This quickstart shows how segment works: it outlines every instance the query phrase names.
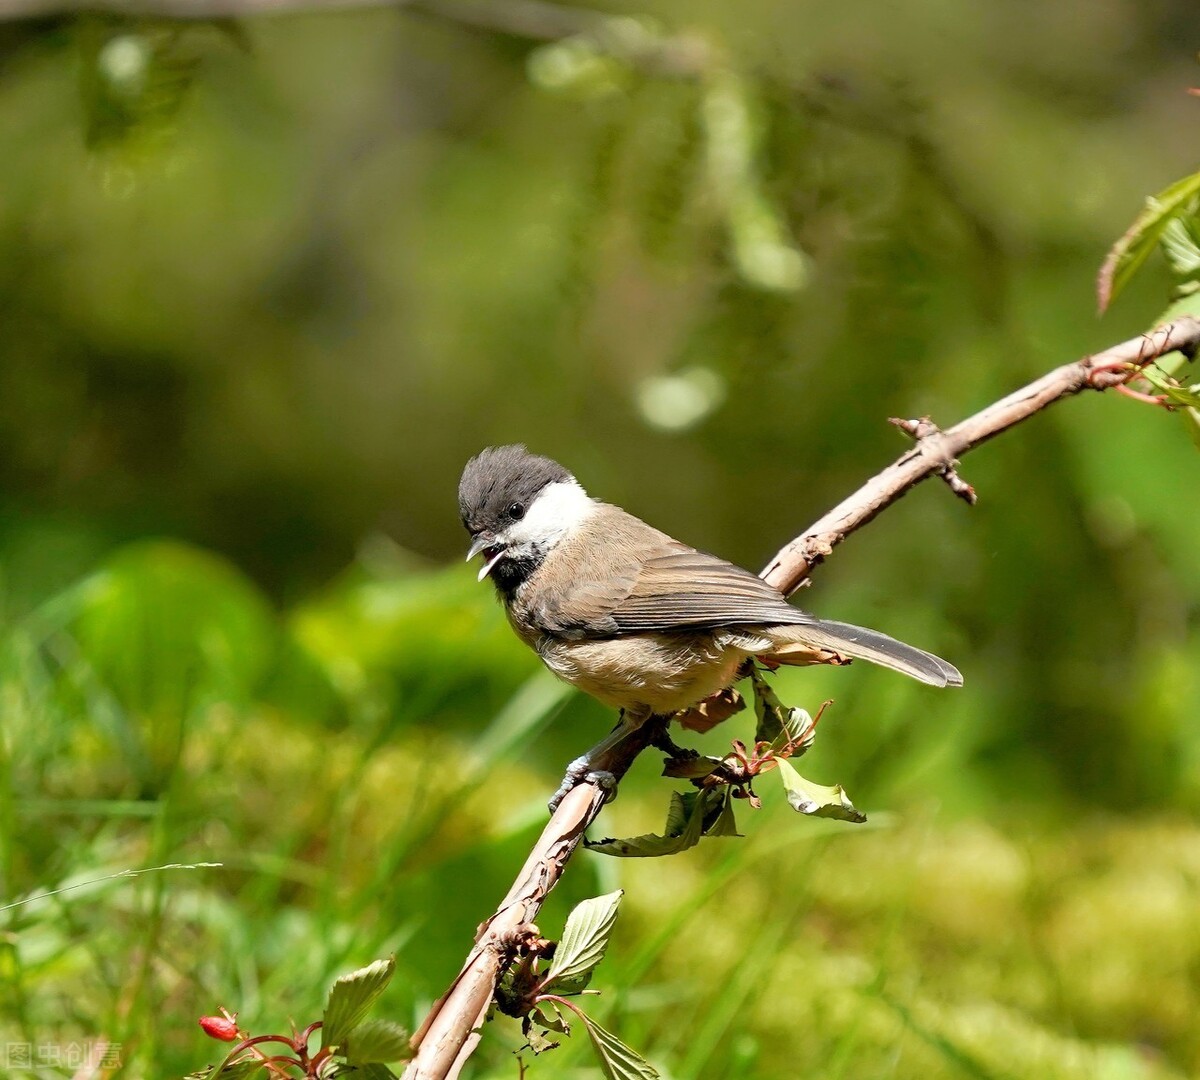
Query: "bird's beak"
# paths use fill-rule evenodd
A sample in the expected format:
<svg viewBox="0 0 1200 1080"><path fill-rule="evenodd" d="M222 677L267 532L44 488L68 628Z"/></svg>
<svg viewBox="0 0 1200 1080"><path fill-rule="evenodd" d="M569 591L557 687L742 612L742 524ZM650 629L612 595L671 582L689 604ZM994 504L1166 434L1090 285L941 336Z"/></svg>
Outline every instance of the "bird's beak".
<svg viewBox="0 0 1200 1080"><path fill-rule="evenodd" d="M477 580L482 581L489 573L504 553L506 545L498 540L496 536L485 531L476 536L470 545L465 561L469 561L480 553L485 553L485 561L478 574Z"/></svg>

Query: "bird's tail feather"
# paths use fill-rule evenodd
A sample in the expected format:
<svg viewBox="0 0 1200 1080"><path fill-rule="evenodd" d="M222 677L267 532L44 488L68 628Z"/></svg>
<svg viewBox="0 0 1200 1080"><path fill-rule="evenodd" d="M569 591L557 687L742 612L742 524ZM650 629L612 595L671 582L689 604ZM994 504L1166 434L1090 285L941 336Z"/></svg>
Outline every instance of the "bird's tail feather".
<svg viewBox="0 0 1200 1080"><path fill-rule="evenodd" d="M779 663L806 664L815 662L814 650L828 650L846 657L864 660L902 673L931 685L941 687L963 685L962 675L953 665L930 653L906 644L878 631L840 622L816 619L807 623L772 628L771 636L777 647L764 656Z"/></svg>

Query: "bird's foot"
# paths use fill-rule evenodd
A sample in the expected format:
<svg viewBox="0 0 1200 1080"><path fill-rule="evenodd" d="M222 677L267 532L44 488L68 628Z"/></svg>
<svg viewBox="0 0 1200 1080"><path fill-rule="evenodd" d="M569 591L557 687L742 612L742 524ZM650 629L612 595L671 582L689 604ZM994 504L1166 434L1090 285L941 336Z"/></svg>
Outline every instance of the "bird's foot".
<svg viewBox="0 0 1200 1080"><path fill-rule="evenodd" d="M591 783L597 785L605 794L605 801L610 802L616 798L616 777L609 771L594 769L592 759L586 755L573 760L568 766L560 786L548 803L549 813L554 814L564 797L580 783Z"/></svg>

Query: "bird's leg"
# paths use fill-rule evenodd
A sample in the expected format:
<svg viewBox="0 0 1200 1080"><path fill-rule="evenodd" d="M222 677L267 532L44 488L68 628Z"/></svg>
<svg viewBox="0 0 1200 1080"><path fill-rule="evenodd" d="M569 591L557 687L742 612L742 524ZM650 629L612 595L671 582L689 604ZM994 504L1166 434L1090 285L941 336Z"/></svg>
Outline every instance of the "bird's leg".
<svg viewBox="0 0 1200 1080"><path fill-rule="evenodd" d="M612 750L622 742L625 737L642 726L652 714L647 710L622 710L617 724L608 735L585 753L570 763L558 789L549 802L549 810L553 814L559 804L569 791L582 782L597 783L608 795L608 802L615 798L616 780L612 773L601 767Z"/></svg>

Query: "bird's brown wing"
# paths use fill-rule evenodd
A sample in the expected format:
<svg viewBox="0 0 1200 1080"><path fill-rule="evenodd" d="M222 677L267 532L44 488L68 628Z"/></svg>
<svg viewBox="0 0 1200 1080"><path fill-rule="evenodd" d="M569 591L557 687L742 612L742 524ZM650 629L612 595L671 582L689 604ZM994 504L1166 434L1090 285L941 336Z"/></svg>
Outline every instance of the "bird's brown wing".
<svg viewBox="0 0 1200 1080"><path fill-rule="evenodd" d="M750 572L729 562L680 544L645 561L636 577L628 594L612 609L611 616L619 632L648 632L706 628L729 625L803 623L812 617L788 604L780 592Z"/></svg>
<svg viewBox="0 0 1200 1080"><path fill-rule="evenodd" d="M733 626L796 627L778 643L781 662L797 662L792 652L807 664L823 654L865 659L937 686L961 685L962 677L954 667L934 655L867 628L820 619L788 604L782 594L758 577L729 562L691 548L634 519L623 528L602 533L584 537L559 571L575 583L530 614L543 629L571 638L601 638L634 633L672 633Z"/></svg>
<svg viewBox="0 0 1200 1080"><path fill-rule="evenodd" d="M697 630L720 626L766 624L799 624L813 621L813 617L787 604L781 593L753 574L733 564L664 537L657 543L641 549L641 557L621 560L616 552L611 553L603 574L582 576L551 610L544 611L541 618L555 630L583 636L609 636L617 634Z"/></svg>

